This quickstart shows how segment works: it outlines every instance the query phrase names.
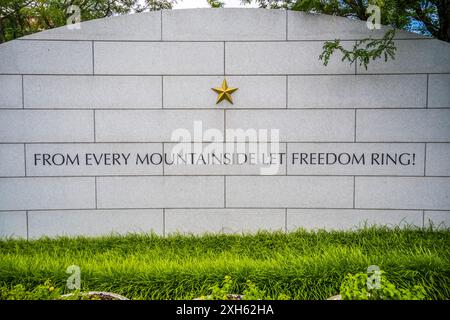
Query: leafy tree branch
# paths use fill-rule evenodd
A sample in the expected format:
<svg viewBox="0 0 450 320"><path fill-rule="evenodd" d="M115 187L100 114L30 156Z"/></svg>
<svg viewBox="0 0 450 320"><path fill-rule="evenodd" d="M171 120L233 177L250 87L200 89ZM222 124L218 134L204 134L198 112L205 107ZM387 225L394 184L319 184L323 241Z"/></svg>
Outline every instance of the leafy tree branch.
<svg viewBox="0 0 450 320"><path fill-rule="evenodd" d="M210 6L212 8L220 8L224 7L225 3L224 1L218 0L207 0L207 2Z"/></svg>
<svg viewBox="0 0 450 320"><path fill-rule="evenodd" d="M0 0L0 43L18 38L28 34L65 25L70 15L66 10L73 5L80 7L81 21L84 21L116 15L172 8L173 4L177 3L177 0L147 0L143 1L135 0Z"/></svg>
<svg viewBox="0 0 450 320"><path fill-rule="evenodd" d="M341 52L342 56L342 61L348 61L351 65L358 62L360 66L364 66L367 71L368 65L372 59L373 60L384 58L385 63L389 59L395 59L396 48L394 44L395 28L386 32L382 39L375 39L367 38L356 42L352 50L348 50L343 47L340 40L328 41L324 43L322 54L318 57L323 61L323 65L327 66L332 55L337 51Z"/></svg>
<svg viewBox="0 0 450 320"><path fill-rule="evenodd" d="M378 5L381 9L381 24L396 28L428 35L444 41L450 42L450 0L242 0L242 3L251 3L256 2L261 8L283 9L313 13L320 13L352 18L362 20L367 20L366 10L369 4Z"/></svg>

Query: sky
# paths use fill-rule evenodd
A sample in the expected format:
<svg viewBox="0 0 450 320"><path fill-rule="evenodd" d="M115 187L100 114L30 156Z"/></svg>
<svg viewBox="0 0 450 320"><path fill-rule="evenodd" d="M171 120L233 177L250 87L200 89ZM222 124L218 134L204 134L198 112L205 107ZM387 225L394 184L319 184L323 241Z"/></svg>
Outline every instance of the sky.
<svg viewBox="0 0 450 320"><path fill-rule="evenodd" d="M207 0L184 0L174 5L173 9L198 8L209 8L209 6L206 1ZM241 4L241 0L225 0L225 7L257 7L257 5L253 3L252 5L245 5L245 6Z"/></svg>

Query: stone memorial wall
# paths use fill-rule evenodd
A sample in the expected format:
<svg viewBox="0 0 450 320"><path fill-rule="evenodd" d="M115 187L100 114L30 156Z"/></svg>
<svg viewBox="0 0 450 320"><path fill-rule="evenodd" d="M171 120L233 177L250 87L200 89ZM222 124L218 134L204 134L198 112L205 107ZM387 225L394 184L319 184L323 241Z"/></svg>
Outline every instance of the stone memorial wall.
<svg viewBox="0 0 450 320"><path fill-rule="evenodd" d="M324 41L340 38L346 47L363 38L383 36L385 29L370 32L365 23L337 17L261 9L199 9L154 12L89 21L74 29L64 27L42 32L0 45L0 236L31 238L62 235L92 235L151 231L157 234L219 232L291 231L300 228L350 229L364 225L450 225L450 44L403 31L396 33L396 60L371 62L368 69L345 62L336 54L325 68L319 58Z"/></svg>

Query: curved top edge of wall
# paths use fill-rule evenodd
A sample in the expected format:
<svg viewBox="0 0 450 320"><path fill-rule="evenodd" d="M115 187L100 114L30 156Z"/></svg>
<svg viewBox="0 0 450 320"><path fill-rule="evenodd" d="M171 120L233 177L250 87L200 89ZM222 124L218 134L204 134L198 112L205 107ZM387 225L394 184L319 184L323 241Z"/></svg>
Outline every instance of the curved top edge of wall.
<svg viewBox="0 0 450 320"><path fill-rule="evenodd" d="M384 26L379 30L372 31L367 27L366 22L337 16L271 9L241 8L228 8L226 9L188 9L155 11L128 15L116 16L92 20L73 25L65 26L40 32L23 37L18 40L68 40L91 41L254 41L281 41L285 40L300 41L318 41L339 39L344 40L357 40L369 37L376 38L381 38L389 27ZM401 30L396 33L396 39L433 39L424 36Z"/></svg>

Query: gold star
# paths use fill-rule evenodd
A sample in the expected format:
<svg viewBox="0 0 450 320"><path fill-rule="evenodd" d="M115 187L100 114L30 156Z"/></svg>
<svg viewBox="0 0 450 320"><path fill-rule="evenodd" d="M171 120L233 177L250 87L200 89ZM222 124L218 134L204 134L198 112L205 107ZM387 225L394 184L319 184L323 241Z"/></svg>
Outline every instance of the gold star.
<svg viewBox="0 0 450 320"><path fill-rule="evenodd" d="M217 93L218 93L217 101L216 104L219 104L221 101L226 100L233 104L231 94L235 92L239 88L234 88L228 87L228 85L226 79L224 79L220 88L213 88L211 89Z"/></svg>

